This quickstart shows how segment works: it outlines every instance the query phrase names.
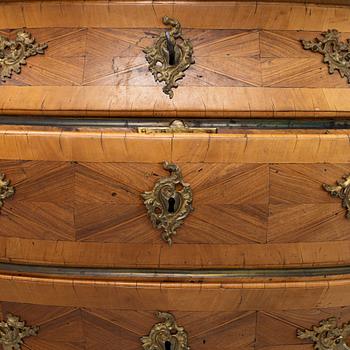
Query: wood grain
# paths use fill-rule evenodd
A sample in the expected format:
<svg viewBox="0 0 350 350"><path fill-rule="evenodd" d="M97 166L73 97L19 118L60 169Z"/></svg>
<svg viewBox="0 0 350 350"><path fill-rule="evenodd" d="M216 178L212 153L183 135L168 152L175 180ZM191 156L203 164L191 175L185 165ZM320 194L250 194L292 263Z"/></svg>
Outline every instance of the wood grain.
<svg viewBox="0 0 350 350"><path fill-rule="evenodd" d="M331 0L316 0L320 2L328 2L329 6L320 6L313 4L289 2L285 3L246 1L207 1L203 2L189 1L162 2L153 4L149 1L138 2L112 1L64 1L60 2L50 1L27 1L6 1L1 3L0 22L4 28L30 27L34 28L51 27L107 27L128 28L152 28L157 27L162 28L161 17L164 15L173 16L179 19L185 27L192 28L248 29L257 28L279 30L326 30L337 25L341 31L350 31L347 19L350 11L348 7L337 7L333 5ZM334 0L340 2L345 0Z"/></svg>
<svg viewBox="0 0 350 350"><path fill-rule="evenodd" d="M25 338L25 346L31 349L40 350L52 349L57 350L81 350L107 348L111 350L118 350L122 345L124 350L135 350L141 348L140 337L148 334L153 325L159 321L156 317L156 311L125 310L98 308L85 308L63 307L51 305L46 306L17 303L2 302L1 306L5 313L19 314L30 325L40 325L40 331L38 337ZM343 308L320 308L312 310L308 309L292 311L257 311L195 312L171 310L179 325L184 327L188 334L190 346L202 350L209 348L214 350L247 348L252 349L272 348L287 349L311 349L311 343L306 340L301 340L296 337L296 329L309 328L323 319L333 316L337 317L339 324L347 322L349 315L349 307ZM60 332L55 332L57 326Z"/></svg>
<svg viewBox="0 0 350 350"><path fill-rule="evenodd" d="M59 128L40 128L0 126L0 159L9 160L72 161L102 163L114 162L129 163L160 163L166 160L183 163L252 163L256 164L275 163L350 163L349 131L340 129L337 133L297 131L286 133L272 130L266 133L257 133L243 132L207 135L179 134L157 134L145 135L122 131L114 131L103 129L77 130L71 131Z"/></svg>
<svg viewBox="0 0 350 350"><path fill-rule="evenodd" d="M350 282L346 277L342 279L309 281L305 279L298 281L259 282L213 283L201 282L185 283L163 282L113 281L99 280L40 277L8 275L0 274L0 296L2 300L32 304L83 307L110 308L117 308L123 310L162 310L201 311L220 311L235 310L239 311L258 310L296 310L305 308L330 307L338 307L349 305L349 294Z"/></svg>
<svg viewBox="0 0 350 350"><path fill-rule="evenodd" d="M169 248L162 242L159 231L152 227L141 198L141 193L152 189L156 181L167 174L160 164L133 163L51 162L37 161L2 161L0 165L20 194L6 202L0 217L0 236L2 240L0 255L2 261L83 266L140 267L218 267L326 266L347 264L349 247L348 232L350 223L346 218L340 200L331 197L322 188L322 183L333 183L349 171L349 164L293 164L289 163L273 164L180 163L185 181L191 184L194 195L193 205L195 209L180 228L173 247Z"/></svg>
<svg viewBox="0 0 350 350"><path fill-rule="evenodd" d="M141 348L140 337L148 334L153 325L159 321L156 316L156 311L126 310L87 307L83 308L35 305L20 303L2 302L1 306L5 313L19 314L30 325L40 325L40 331L38 337L25 338L25 346L31 349L40 350L52 349L57 350L75 350L98 349L102 346L111 350L118 350L122 344L124 350L135 350ZM277 311L229 311L209 312L205 311L197 312L171 310L177 321L178 325L183 326L188 333L189 345L198 349L203 350L208 348L216 350L223 349L237 349L241 348L258 349L276 348L281 349L310 349L312 345L308 340L301 340L296 337L296 329L309 328L321 320L333 316L337 317L339 324L347 322L349 317L349 307L343 308L325 308ZM57 326L60 332L55 332Z"/></svg>
<svg viewBox="0 0 350 350"><path fill-rule="evenodd" d="M319 31L306 29L292 30L288 27L264 29L257 22L255 27L249 29L242 26L214 29L194 26L184 30L184 36L192 40L196 63L186 71L186 78L179 82L180 88L176 90L175 97L171 100L161 92L161 86L155 82L150 72L142 50L152 44L161 31L156 26L127 28L79 26L55 27L51 26L28 28L39 42L47 42L49 46L45 54L31 57L19 76L15 73L12 79L0 84L0 113L14 115L25 114L133 117L216 117L348 117L350 112L348 83L338 73L330 75L321 55L303 49L300 39L310 40L320 35ZM16 30L3 29L0 33L14 37ZM212 6L208 3L191 6L201 12L202 6ZM350 35L350 29L342 34L344 42ZM43 3L42 12L46 6L55 6L54 2ZM343 21L341 16L331 25L339 24ZM247 4L236 5L237 9L246 8ZM84 2L83 6L90 6L94 2ZM62 12L69 3L63 3L61 8ZM113 2L108 2L108 9L113 8ZM288 5L268 5L272 8ZM15 6L14 2L2 6ZM317 11L324 7L317 7Z"/></svg>

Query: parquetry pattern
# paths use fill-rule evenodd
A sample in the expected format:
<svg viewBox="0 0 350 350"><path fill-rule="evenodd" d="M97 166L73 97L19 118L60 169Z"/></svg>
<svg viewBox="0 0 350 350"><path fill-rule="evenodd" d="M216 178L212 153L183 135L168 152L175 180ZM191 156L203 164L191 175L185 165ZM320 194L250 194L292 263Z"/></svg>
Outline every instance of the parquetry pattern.
<svg viewBox="0 0 350 350"><path fill-rule="evenodd" d="M330 183L349 171L349 166L340 164L232 164L189 163L180 165L186 182L190 183L194 194L193 206L195 210L186 220L176 238L176 244L251 244L301 242L322 242L348 239L348 230L341 206L320 188L322 183ZM16 196L6 202L0 216L0 236L57 241L66 241L161 244L158 232L151 226L141 196L144 191L151 190L158 179L166 174L161 164L133 163L85 163L26 161L2 161L1 170L16 188Z"/></svg>
<svg viewBox="0 0 350 350"><path fill-rule="evenodd" d="M40 325L40 330L37 337L26 338L25 349L36 350L140 350L140 337L148 334L153 325L158 321L155 315L155 311L137 311L133 310L123 311L111 309L93 309L8 303L3 302L0 309L3 314L11 313L18 314L30 324ZM306 340L301 340L296 337L296 328L307 328L325 318L332 316L338 317L340 322L350 320L350 308L337 309L324 309L270 312L261 311L257 312L253 311L241 312L234 311L226 312L184 312L172 311L176 318L178 323L182 325L189 334L189 343L192 348L197 350L276 349L286 350L293 349L312 350L312 344Z"/></svg>
<svg viewBox="0 0 350 350"><path fill-rule="evenodd" d="M179 83L184 86L259 87L347 87L346 80L328 74L327 68L319 57L302 49L299 39L311 39L315 37L315 32L279 31L243 30L194 30L184 29L184 35L192 40L196 63L186 73L186 78ZM160 29L75 28L49 28L29 29L39 42L47 42L49 46L44 56L33 57L20 75L6 82L7 85L56 86L78 85L103 86L157 86L150 72L142 50L152 44ZM3 30L0 33L15 35L14 32Z"/></svg>

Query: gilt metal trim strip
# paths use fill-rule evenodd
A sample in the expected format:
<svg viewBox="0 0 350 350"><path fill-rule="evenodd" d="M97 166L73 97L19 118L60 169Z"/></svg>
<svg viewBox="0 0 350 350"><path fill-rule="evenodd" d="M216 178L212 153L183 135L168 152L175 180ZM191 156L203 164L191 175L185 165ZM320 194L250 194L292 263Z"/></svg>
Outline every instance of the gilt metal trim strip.
<svg viewBox="0 0 350 350"><path fill-rule="evenodd" d="M136 278L149 279L160 278L164 279L169 278L173 280L190 279L200 280L201 279L216 279L249 278L298 277L328 277L346 275L350 275L350 266L327 267L311 268L286 268L264 269L174 269L129 268L123 268L119 269L111 268L63 267L24 264L6 263L0 262L0 272L41 276L41 275L62 276L73 276L79 278Z"/></svg>

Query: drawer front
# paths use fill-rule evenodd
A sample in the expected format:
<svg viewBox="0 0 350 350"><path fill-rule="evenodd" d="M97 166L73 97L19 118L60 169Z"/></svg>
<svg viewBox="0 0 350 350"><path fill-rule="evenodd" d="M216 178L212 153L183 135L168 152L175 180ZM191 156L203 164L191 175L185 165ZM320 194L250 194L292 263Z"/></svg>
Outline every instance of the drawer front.
<svg viewBox="0 0 350 350"><path fill-rule="evenodd" d="M333 135L309 134L245 135L240 134L208 135L126 135L110 132L74 132L32 131L23 133L4 130L0 141L0 170L17 190L12 199L6 199L0 215L0 257L2 261L83 266L119 267L210 268L239 267L268 267L345 265L350 262L348 230L350 225L340 199L331 197L322 187L322 183L333 184L350 172L348 135L338 133ZM181 169L184 180L192 189L194 209L178 229L172 247L161 239L161 230L153 228L141 195L146 191L152 191L156 182L170 174L161 166L164 160L172 161Z"/></svg>
<svg viewBox="0 0 350 350"><path fill-rule="evenodd" d="M24 344L31 349L40 350L52 349L59 350L89 349L94 350L105 349L114 350L134 350L142 348L140 337L148 336L152 327L157 323L163 321L156 317L156 311L141 311L133 310L123 311L116 309L76 308L72 307L47 306L1 302L1 309L3 317L9 313L20 316L29 326L36 325L40 326L37 336L32 336L24 339ZM188 336L188 344L191 349L203 350L208 349L218 350L227 349L267 349L272 348L287 349L294 348L311 350L314 344L308 340L297 338L297 329L309 329L314 325L318 325L319 321L334 316L340 325L350 320L350 307L341 308L283 311L252 311L202 312L170 311L176 321L177 325L183 327Z"/></svg>

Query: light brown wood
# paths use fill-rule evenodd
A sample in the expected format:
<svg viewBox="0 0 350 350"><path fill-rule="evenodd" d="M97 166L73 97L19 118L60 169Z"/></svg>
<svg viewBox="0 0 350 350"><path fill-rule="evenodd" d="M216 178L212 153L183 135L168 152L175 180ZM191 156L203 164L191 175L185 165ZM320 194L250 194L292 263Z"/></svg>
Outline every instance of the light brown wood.
<svg viewBox="0 0 350 350"><path fill-rule="evenodd" d="M185 181L191 185L195 210L179 229L173 247L169 247L162 242L159 231L152 227L140 194L152 189L156 181L167 174L160 163L105 163L22 161L1 161L0 169L17 189L14 198L6 201L0 216L1 260L28 263L92 266L135 267L219 267L269 267L346 265L349 261L348 253L349 247L348 232L350 223L346 218L340 200L332 197L322 189L322 183L333 183L349 172L349 164L324 164L312 163L304 164L194 163L176 163L181 167Z"/></svg>
<svg viewBox="0 0 350 350"><path fill-rule="evenodd" d="M309 281L305 280L297 282L293 281L274 282L200 283L144 282L129 282L98 280L89 280L45 278L9 275L2 275L0 277L0 296L2 300L43 305L90 307L148 310L178 310L201 311L254 310L295 310L305 308L345 306L349 304L349 293L350 283L349 279Z"/></svg>
<svg viewBox="0 0 350 350"><path fill-rule="evenodd" d="M26 27L30 28L55 27L91 27L148 28L163 27L160 18L164 15L177 17L186 28L216 28L220 29L233 28L247 29L256 28L279 30L279 29L298 30L326 30L336 25L340 31L350 31L350 26L348 20L350 7L323 6L301 3L269 3L256 1L246 2L231 1L179 2L159 2L153 3L149 1L65 1L61 2L51 1L29 1L19 2L2 2L0 13L0 21L2 28L15 28Z"/></svg>
<svg viewBox="0 0 350 350"><path fill-rule="evenodd" d="M26 338L25 343L30 349L47 350L98 350L102 347L111 350L119 350L121 346L126 350L137 350L141 347L140 337L149 334L151 328L159 321L156 315L156 310L147 311L110 309L89 307L85 308L65 307L51 305L47 306L2 302L1 307L4 314L11 313L21 315L29 325L40 325L40 331L37 337ZM273 348L284 349L312 349L311 341L298 339L295 334L297 329L308 329L321 320L334 315L339 319L339 324L348 322L349 316L349 307L345 308L320 308L312 310L307 309L292 311L258 311L194 312L171 310L176 319L178 325L183 326L188 334L189 345L198 349L229 350L242 348L249 349Z"/></svg>
<svg viewBox="0 0 350 350"><path fill-rule="evenodd" d="M7 160L38 160L61 161L106 162L119 162L160 163L166 160L185 163L257 163L350 163L350 157L349 133L345 130L337 133L285 133L274 131L267 133L248 133L200 135L186 134L156 134L146 135L99 129L86 131L67 131L62 129L19 127L11 127L1 126L0 131L0 159Z"/></svg>
<svg viewBox="0 0 350 350"><path fill-rule="evenodd" d="M314 6L305 9L301 4L263 4L241 3L217 2L173 3L172 8L180 7L183 16L184 34L193 43L195 62L186 72L186 77L179 82L180 87L171 101L161 90L161 86L155 82L150 72L142 50L153 43L155 38L161 31L155 23L145 25L144 21L155 15L157 6L168 8L169 4L129 3L64 2L57 8L57 2L44 2L38 7L36 2L24 3L7 2L0 5L0 23L6 23L11 15L11 7L21 6L21 13L25 16L27 7L31 15L28 21L41 19L41 23L29 23L25 25L39 42L48 42L48 48L44 54L30 58L20 75L15 74L5 83L0 83L0 113L7 114L64 115L134 117L226 117L348 117L350 112L348 83L338 73L330 75L321 55L303 49L300 40L315 38L321 34L318 28L304 28L302 23L310 24L317 16L317 24L322 23L321 17L332 15L332 19L327 19L327 26L341 30L344 42L350 35L350 28L341 29L350 8ZM77 23L71 23L70 15L88 8L96 10L92 15L86 14L89 21L97 19L103 24L101 17L112 15L116 7L129 8L125 16L131 24L127 28L117 20L107 26L80 22L81 17L73 16ZM20 28L17 22L0 29L0 34L14 37L16 31L5 28ZM261 24L259 16L272 23L276 28ZM206 25L206 20L218 22L221 26ZM197 24L192 22L197 18L204 19ZM146 17L146 12L152 10L151 17ZM61 20L68 20L67 24L55 22ZM237 14L237 24L231 21ZM279 23L284 14L289 17ZM2 12L7 19L1 22ZM60 17L53 14L60 10ZM230 21L225 24L227 15ZM293 14L295 5L298 10ZM244 23L249 20L249 27Z"/></svg>

